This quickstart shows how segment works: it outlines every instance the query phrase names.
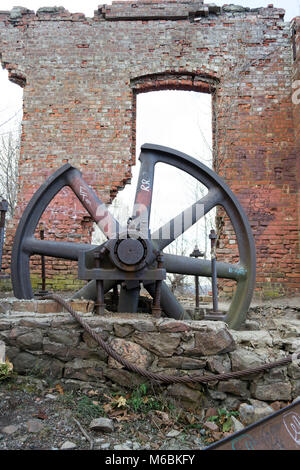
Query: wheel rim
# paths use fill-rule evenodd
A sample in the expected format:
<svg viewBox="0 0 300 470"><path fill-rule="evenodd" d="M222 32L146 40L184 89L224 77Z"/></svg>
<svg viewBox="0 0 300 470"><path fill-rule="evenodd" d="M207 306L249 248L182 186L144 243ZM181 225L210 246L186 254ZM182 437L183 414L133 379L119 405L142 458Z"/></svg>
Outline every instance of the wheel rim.
<svg viewBox="0 0 300 470"><path fill-rule="evenodd" d="M217 277L236 281L236 288L225 320L231 328L239 328L244 321L251 301L255 283L255 245L250 226L244 211L236 197L222 179L210 169L195 159L181 152L169 148L151 144L143 144L140 155L141 167L136 191L135 204L142 205L147 210L148 223L150 218L155 166L159 162L173 166L191 175L208 189L208 193L198 201L180 214L182 220L185 220L185 214L190 211L190 225L182 227L182 233L174 232L175 218L171 219L168 224L170 237L164 237L166 224L150 235L151 241L157 250L162 251L177 237L200 219L196 209L198 204L203 205L204 215L218 205L223 207L231 222L235 232L240 260L236 264L217 262ZM90 250L94 245L69 242L59 242L35 239L34 234L39 221L50 202L63 187L69 186L108 239L120 232L118 223L105 207L103 203L86 183L78 170L67 163L55 172L39 189L34 195L25 210L18 226L13 244L11 269L14 294L17 298L29 299L33 297L30 279L30 256L37 254L78 261L79 252ZM210 261L168 254L164 254L164 263L167 272L188 275L211 276ZM161 306L168 317L184 318L184 309L165 283L162 283ZM137 289L132 289L132 293L127 293L120 301L123 310L131 304L136 306ZM94 296L94 290L90 285L77 293L73 297L88 295L89 299ZM105 280L104 291L106 292L114 286L115 282ZM154 296L153 283L144 285L151 295ZM135 211L132 218L132 224L136 223L137 218Z"/></svg>

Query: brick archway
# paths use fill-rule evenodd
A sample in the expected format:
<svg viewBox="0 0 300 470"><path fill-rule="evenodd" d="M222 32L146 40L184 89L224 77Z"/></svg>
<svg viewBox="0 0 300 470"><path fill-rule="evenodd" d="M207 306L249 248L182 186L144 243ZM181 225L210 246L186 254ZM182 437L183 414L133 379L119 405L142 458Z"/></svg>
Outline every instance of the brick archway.
<svg viewBox="0 0 300 470"><path fill-rule="evenodd" d="M130 84L132 91L132 135L131 152L133 161L135 161L136 137L136 115L137 111L136 107L137 103L137 94L165 90L172 90L191 91L210 94L213 95L214 100L217 85L219 82L218 78L213 75L203 74L203 75L186 72L179 73L177 72L166 72L164 73L154 74L138 77L131 80ZM213 127L213 135L214 133L214 125ZM213 123L216 121L213 118Z"/></svg>

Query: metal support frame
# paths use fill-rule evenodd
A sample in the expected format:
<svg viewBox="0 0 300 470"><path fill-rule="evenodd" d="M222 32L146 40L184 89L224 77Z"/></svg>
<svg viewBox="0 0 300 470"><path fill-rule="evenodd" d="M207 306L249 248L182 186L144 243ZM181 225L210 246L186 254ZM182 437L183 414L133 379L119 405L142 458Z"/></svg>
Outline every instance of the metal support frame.
<svg viewBox="0 0 300 470"><path fill-rule="evenodd" d="M0 279L6 279L10 276L2 272L2 264L3 250L5 231L5 223L6 213L8 209L8 203L4 198L0 203Z"/></svg>
<svg viewBox="0 0 300 470"><path fill-rule="evenodd" d="M198 313L199 310L199 276L195 275L195 308ZM198 247L196 244L195 247L193 251L189 256L197 259L204 256L204 252L201 252Z"/></svg>

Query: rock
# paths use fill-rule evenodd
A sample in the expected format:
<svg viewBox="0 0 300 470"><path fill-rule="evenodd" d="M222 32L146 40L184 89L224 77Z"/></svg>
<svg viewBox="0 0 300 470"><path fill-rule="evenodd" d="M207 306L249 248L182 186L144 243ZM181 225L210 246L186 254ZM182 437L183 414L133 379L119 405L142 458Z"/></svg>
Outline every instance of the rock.
<svg viewBox="0 0 300 470"><path fill-rule="evenodd" d="M238 347L237 349L229 354L231 362L232 371L238 371L250 368L254 368L259 366L265 363L267 359L265 351L260 356L256 351L252 351L246 348Z"/></svg>
<svg viewBox="0 0 300 470"><path fill-rule="evenodd" d="M55 7L42 7L37 10L37 13L38 15L43 14L54 14L62 12L64 12L67 10L63 7L59 7L53 6Z"/></svg>
<svg viewBox="0 0 300 470"><path fill-rule="evenodd" d="M222 9L224 12L235 13L239 13L251 11L249 7L242 7L244 6L229 4L231 5L226 5L222 7Z"/></svg>
<svg viewBox="0 0 300 470"><path fill-rule="evenodd" d="M274 412L275 411L279 411L282 407L282 402L278 401L271 403L270 405Z"/></svg>
<svg viewBox="0 0 300 470"><path fill-rule="evenodd" d="M0 340L0 363L4 363L6 358L6 347L4 342Z"/></svg>
<svg viewBox="0 0 300 470"><path fill-rule="evenodd" d="M242 423L247 426L268 416L274 412L273 408L266 403L262 402L262 401L250 399L250 403L252 404L242 403L239 408L239 416Z"/></svg>
<svg viewBox="0 0 300 470"><path fill-rule="evenodd" d="M172 430L166 434L166 437L171 438L179 436L181 433L180 431L176 430Z"/></svg>
<svg viewBox="0 0 300 470"><path fill-rule="evenodd" d="M227 396L226 393L216 390L208 388L207 391L207 392L209 396L212 400L222 401L226 399Z"/></svg>
<svg viewBox="0 0 300 470"><path fill-rule="evenodd" d="M179 334L175 333L161 333L151 332L149 333L136 333L131 337L132 341L136 342L141 345L148 350L159 356L164 357L168 357L173 355L178 346L180 342L180 338Z"/></svg>
<svg viewBox="0 0 300 470"><path fill-rule="evenodd" d="M114 448L114 450L132 450L132 447L127 446L129 445L123 444L118 444L120 445L115 445Z"/></svg>
<svg viewBox="0 0 300 470"><path fill-rule="evenodd" d="M182 321L178 321L171 319L167 318L167 319L164 318L159 324L159 331L166 332L171 332L176 333L180 332L189 331L192 329L191 325Z"/></svg>
<svg viewBox="0 0 300 470"><path fill-rule="evenodd" d="M114 430L114 425L112 420L108 418L104 418L100 417L102 418L97 418L92 420L89 427L90 427L91 430L105 432L113 432Z"/></svg>
<svg viewBox="0 0 300 470"><path fill-rule="evenodd" d="M208 357L207 362L208 369L212 372L219 374L222 374L227 372L231 372L231 363L229 358L227 354L224 354L224 355Z"/></svg>
<svg viewBox="0 0 300 470"><path fill-rule="evenodd" d="M239 415L242 422L243 423L248 426L249 425L255 422L255 411L254 406L246 403L242 403L239 408Z"/></svg>
<svg viewBox="0 0 300 470"><path fill-rule="evenodd" d="M291 383L287 382L282 382L266 383L262 381L256 383L252 383L250 388L251 394L254 398L263 401L270 401L272 402L278 400L287 401L291 401L291 396L292 388Z"/></svg>
<svg viewBox="0 0 300 470"><path fill-rule="evenodd" d="M157 363L157 368L171 368L187 370L192 370L201 369L205 367L206 365L206 360L204 359L199 359L181 356L174 356L176 357L163 358L159 358L158 362Z"/></svg>
<svg viewBox="0 0 300 470"><path fill-rule="evenodd" d="M137 442L134 442L132 448L134 450L140 450L141 449L141 445Z"/></svg>
<svg viewBox="0 0 300 470"><path fill-rule="evenodd" d="M241 344L253 347L262 348L273 345L273 341L272 336L268 332L263 330L261 331L240 331L232 330L231 332L236 344Z"/></svg>
<svg viewBox="0 0 300 470"><path fill-rule="evenodd" d="M245 324L245 328L246 330L255 331L260 330L260 327L259 322L258 322L254 320L246 320Z"/></svg>
<svg viewBox="0 0 300 470"><path fill-rule="evenodd" d="M21 352L13 358L13 363L15 371L19 373L25 373L29 371L36 374L43 375L46 377L54 377L58 378L62 377L64 366L62 362L57 359L53 358L41 357L25 352Z"/></svg>
<svg viewBox="0 0 300 470"><path fill-rule="evenodd" d="M75 330L70 331L66 330L54 329L49 329L48 333L48 337L51 342L63 344L67 346L71 346L75 347L78 346L80 339L80 332Z"/></svg>
<svg viewBox="0 0 300 470"><path fill-rule="evenodd" d="M195 332L194 341L182 345L185 355L201 355L205 356L219 354L229 352L234 350L236 346L233 337L226 324L220 321L216 322L210 321L205 321L199 322L195 321L193 327L196 331Z"/></svg>
<svg viewBox="0 0 300 470"><path fill-rule="evenodd" d="M50 394L46 394L45 397L45 398L53 400L56 400L57 398L57 396L49 393Z"/></svg>
<svg viewBox="0 0 300 470"><path fill-rule="evenodd" d="M206 410L205 417L206 419L213 416L218 416L218 412L216 408L212 407Z"/></svg>
<svg viewBox="0 0 300 470"><path fill-rule="evenodd" d="M108 378L112 381L124 387L132 389L142 384L147 383L146 379L142 376L136 373L131 372L124 369L111 369L107 368L104 372L104 376Z"/></svg>
<svg viewBox="0 0 300 470"><path fill-rule="evenodd" d="M77 448L77 445L74 443L70 441L67 441L63 443L60 448L62 450L71 450Z"/></svg>
<svg viewBox="0 0 300 470"><path fill-rule="evenodd" d="M16 338L16 345L21 349L33 350L34 351L41 350L42 348L43 339L43 335L41 331L36 329L20 335Z"/></svg>
<svg viewBox="0 0 300 470"><path fill-rule="evenodd" d="M96 381L103 378L103 370L106 366L105 362L100 361L79 359L78 358L65 364L64 378L73 379L84 381Z"/></svg>
<svg viewBox="0 0 300 470"><path fill-rule="evenodd" d="M132 325L128 324L129 325L123 324L125 325L119 325L116 323L115 322L114 327L115 335L122 338L128 336L134 332L134 328Z"/></svg>
<svg viewBox="0 0 300 470"><path fill-rule="evenodd" d="M191 388L186 385L182 384L173 384L168 387L168 394L174 397L180 402L183 407L188 408L192 408L194 409L201 408L203 405L204 398L201 392L197 390Z"/></svg>
<svg viewBox="0 0 300 470"><path fill-rule="evenodd" d="M149 351L140 345L130 341L120 338L115 338L110 342L110 346L124 359L130 362L136 366L142 368L148 368L151 364L153 360L152 355ZM110 368L119 369L125 367L110 356L108 360L108 365Z"/></svg>
<svg viewBox="0 0 300 470"><path fill-rule="evenodd" d="M6 434L10 435L16 432L19 428L19 426L17 425L10 425L3 427L1 430L1 432Z"/></svg>
<svg viewBox="0 0 300 470"><path fill-rule="evenodd" d="M233 425L233 431L236 432L240 431L244 429L244 425L237 419L233 416L231 416L231 421Z"/></svg>
<svg viewBox="0 0 300 470"><path fill-rule="evenodd" d="M291 380L292 392L292 398L299 396L300 392L300 381L299 379L297 380Z"/></svg>
<svg viewBox="0 0 300 470"><path fill-rule="evenodd" d="M108 442L101 444L100 446L102 450L106 450L109 449L111 444Z"/></svg>
<svg viewBox="0 0 300 470"><path fill-rule="evenodd" d="M295 364L296 363L292 363L288 366L287 370L288 376L292 378L293 379L300 379L300 369L299 365Z"/></svg>
<svg viewBox="0 0 300 470"><path fill-rule="evenodd" d="M206 429L212 432L218 432L219 430L219 428L217 424L211 421L205 421L203 425L205 429Z"/></svg>
<svg viewBox="0 0 300 470"><path fill-rule="evenodd" d="M36 419L32 419L27 422L27 428L28 432L32 433L36 433L42 430L44 426L41 422L40 420Z"/></svg>
<svg viewBox="0 0 300 470"><path fill-rule="evenodd" d="M227 395L227 396L223 403L222 404L222 408L223 406L226 408L232 410L238 410L239 407L242 401L242 397L238 397L233 395Z"/></svg>
<svg viewBox="0 0 300 470"><path fill-rule="evenodd" d="M249 396L249 391L248 389L247 382L241 380L235 379L230 379L230 380L219 382L218 387L218 391L228 393L245 398L245 397Z"/></svg>

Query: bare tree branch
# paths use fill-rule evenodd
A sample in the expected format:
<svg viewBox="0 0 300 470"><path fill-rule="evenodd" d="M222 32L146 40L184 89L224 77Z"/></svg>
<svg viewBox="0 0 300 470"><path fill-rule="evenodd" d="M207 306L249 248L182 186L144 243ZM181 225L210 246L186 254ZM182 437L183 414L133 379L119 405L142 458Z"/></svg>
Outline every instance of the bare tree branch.
<svg viewBox="0 0 300 470"><path fill-rule="evenodd" d="M2 137L0 141L0 197L7 200L8 204L8 216L9 218L13 217L15 207L17 202L18 186L18 169L20 149L20 141L21 127L20 125L17 133L10 132L6 137Z"/></svg>

